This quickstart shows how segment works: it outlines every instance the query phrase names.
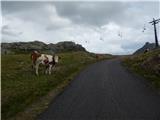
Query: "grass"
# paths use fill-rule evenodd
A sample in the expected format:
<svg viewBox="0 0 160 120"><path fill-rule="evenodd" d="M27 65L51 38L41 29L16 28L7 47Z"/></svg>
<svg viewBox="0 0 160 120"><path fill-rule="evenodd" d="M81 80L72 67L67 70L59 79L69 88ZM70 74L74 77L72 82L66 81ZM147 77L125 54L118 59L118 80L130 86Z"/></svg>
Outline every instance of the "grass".
<svg viewBox="0 0 160 120"><path fill-rule="evenodd" d="M88 53L84 52L68 52L64 53L62 53L58 55L62 58L61 59L57 65L56 68L52 74L53 75L45 75L44 72L44 66L40 66L39 75L40 76L36 76L31 68L31 65L30 54L5 55L2 55L1 60L1 75L2 73L1 80L1 105L2 109L1 111L2 119L7 119L16 116L17 113L23 111L30 105L34 102L38 100L43 96L47 95L50 91L55 89L58 86L65 82L65 80L72 79L73 75L73 74L77 74L82 68L89 64L97 61L95 55L93 54ZM99 60L105 59L108 57L104 56L97 60Z"/></svg>
<svg viewBox="0 0 160 120"><path fill-rule="evenodd" d="M135 72L141 75L145 78L149 80L151 82L151 86L159 90L157 91L160 91L160 49L159 49L145 53L143 53L139 55L133 55L124 59L124 65L128 67L130 70Z"/></svg>

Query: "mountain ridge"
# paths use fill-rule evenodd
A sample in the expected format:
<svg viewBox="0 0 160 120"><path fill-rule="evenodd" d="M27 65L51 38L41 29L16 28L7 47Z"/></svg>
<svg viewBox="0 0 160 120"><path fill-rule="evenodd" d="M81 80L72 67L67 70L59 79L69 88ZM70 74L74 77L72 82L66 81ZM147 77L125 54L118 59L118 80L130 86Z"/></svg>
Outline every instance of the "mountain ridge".
<svg viewBox="0 0 160 120"><path fill-rule="evenodd" d="M43 52L52 53L56 53L70 51L86 51L86 49L81 45L71 41L67 41L59 42L55 44L51 43L47 44L41 41L37 41L38 40L34 41L26 42L21 42L5 43L1 43L1 53L3 54L7 54L21 52L19 53L24 52L22 53L27 52L29 52L35 50Z"/></svg>

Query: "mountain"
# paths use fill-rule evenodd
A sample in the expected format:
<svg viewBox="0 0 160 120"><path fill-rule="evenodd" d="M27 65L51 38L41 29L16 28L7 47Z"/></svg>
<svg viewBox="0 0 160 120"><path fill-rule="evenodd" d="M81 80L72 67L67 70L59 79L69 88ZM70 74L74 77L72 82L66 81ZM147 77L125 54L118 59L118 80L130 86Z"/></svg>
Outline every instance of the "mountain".
<svg viewBox="0 0 160 120"><path fill-rule="evenodd" d="M30 52L34 50L41 51L39 52L55 53L59 52L74 51L86 51L84 47L82 45L74 43L75 42L69 41L60 42L56 44L50 43L51 44L46 44L40 41L33 41L31 42L21 42L5 43L1 43L1 53L4 54L8 54L13 53L11 54L17 53L21 53Z"/></svg>
<svg viewBox="0 0 160 120"><path fill-rule="evenodd" d="M138 54L146 52L145 51L145 50L149 49L147 50L151 50L155 49L155 43L152 43L146 42L144 46L133 53L134 54Z"/></svg>

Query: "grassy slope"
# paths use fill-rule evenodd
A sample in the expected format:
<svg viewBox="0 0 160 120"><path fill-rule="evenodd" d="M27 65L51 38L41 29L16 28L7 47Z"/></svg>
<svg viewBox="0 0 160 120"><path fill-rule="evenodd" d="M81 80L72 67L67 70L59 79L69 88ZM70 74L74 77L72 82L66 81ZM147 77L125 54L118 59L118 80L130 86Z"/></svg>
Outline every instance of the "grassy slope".
<svg viewBox="0 0 160 120"><path fill-rule="evenodd" d="M126 58L124 59L124 63L128 68L137 73L141 75L147 79L151 81L152 86L158 89L159 91L160 89L160 73L159 75L160 67L160 49L159 49L152 51L138 55L134 55Z"/></svg>
<svg viewBox="0 0 160 120"><path fill-rule="evenodd" d="M30 54L28 54L6 55L2 56L1 63L2 71L1 82L2 88L1 86L2 101L1 99L2 109L2 119L7 119L7 118L15 116L18 112L22 111L28 106L37 100L44 96L50 91L54 89L62 83L68 78L72 79L72 75L77 73L88 64L92 63L97 61L97 60L94 55L95 54L91 54L83 52L69 52L71 53L66 53L60 54L58 55L62 58L56 67L56 69L53 73L52 75L45 75L43 74L44 70L42 65L40 68L40 74L38 77L34 75L32 68L31 70L31 65ZM100 59L104 59L103 57Z"/></svg>

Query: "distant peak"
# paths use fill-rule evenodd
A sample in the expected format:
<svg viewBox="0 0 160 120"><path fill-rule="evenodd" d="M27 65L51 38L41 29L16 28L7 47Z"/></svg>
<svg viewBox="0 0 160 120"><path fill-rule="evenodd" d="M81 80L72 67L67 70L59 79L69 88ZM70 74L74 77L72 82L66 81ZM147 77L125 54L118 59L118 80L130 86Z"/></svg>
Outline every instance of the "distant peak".
<svg viewBox="0 0 160 120"><path fill-rule="evenodd" d="M153 50L155 47L155 43L146 42L143 46L144 47L139 48L137 51L136 50L134 54L137 54L144 53L144 52L146 49L151 50Z"/></svg>
<svg viewBox="0 0 160 120"><path fill-rule="evenodd" d="M147 42L144 44L147 45L151 43Z"/></svg>

